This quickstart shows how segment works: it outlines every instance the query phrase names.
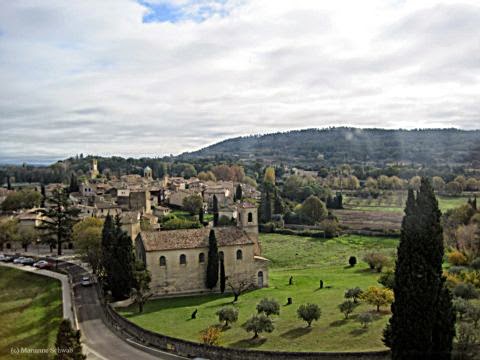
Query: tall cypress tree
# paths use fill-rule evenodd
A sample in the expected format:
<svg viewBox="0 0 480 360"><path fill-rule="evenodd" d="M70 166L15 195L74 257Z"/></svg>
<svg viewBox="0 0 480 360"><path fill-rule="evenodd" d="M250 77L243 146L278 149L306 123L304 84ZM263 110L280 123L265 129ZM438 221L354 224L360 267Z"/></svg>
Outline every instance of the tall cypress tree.
<svg viewBox="0 0 480 360"><path fill-rule="evenodd" d="M225 290L226 280L225 272L224 261L222 258L220 261L220 290L222 294L223 294Z"/></svg>
<svg viewBox="0 0 480 360"><path fill-rule="evenodd" d="M450 359L454 330L454 316L449 291L445 288L442 276L443 241L442 228L440 224L440 218L441 214L431 184L427 179L423 178L416 199L413 190L409 190L398 250L394 286L395 301L392 305L392 315L389 326L385 332L385 343L392 348L392 360L409 359Z"/></svg>
<svg viewBox="0 0 480 360"><path fill-rule="evenodd" d="M72 172L71 175L69 187L69 193L76 192L80 191L79 190L79 187L77 178L74 172Z"/></svg>
<svg viewBox="0 0 480 360"><path fill-rule="evenodd" d="M238 184L236 188L235 198L237 201L241 201L243 198L243 193L242 188L240 184Z"/></svg>
<svg viewBox="0 0 480 360"><path fill-rule="evenodd" d="M213 212L213 218L214 226L218 226L219 215L218 210L219 210L218 205L218 200L215 194L213 197L213 204L212 208Z"/></svg>
<svg viewBox="0 0 480 360"><path fill-rule="evenodd" d="M121 229L121 223L118 215L114 221L111 215L107 215L102 232L102 265L104 272L104 278L107 289L111 291L114 299L120 300L128 297L132 288L134 287L134 258L132 242L130 236Z"/></svg>
<svg viewBox="0 0 480 360"><path fill-rule="evenodd" d="M206 287L211 290L217 285L219 272L219 258L217 242L214 229L211 229L209 236L209 248L208 252L206 282Z"/></svg>
<svg viewBox="0 0 480 360"><path fill-rule="evenodd" d="M285 210L285 208L283 200L279 194L277 189L275 186L274 197L274 213L277 214L283 214Z"/></svg>

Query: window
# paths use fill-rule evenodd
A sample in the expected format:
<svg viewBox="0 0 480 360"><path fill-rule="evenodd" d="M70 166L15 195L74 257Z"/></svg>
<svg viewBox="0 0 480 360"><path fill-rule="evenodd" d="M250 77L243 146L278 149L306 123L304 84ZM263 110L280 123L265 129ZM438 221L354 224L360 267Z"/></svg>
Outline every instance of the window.
<svg viewBox="0 0 480 360"><path fill-rule="evenodd" d="M240 250L237 250L236 255L236 259L238 260L242 260L243 258L242 250L238 249Z"/></svg>
<svg viewBox="0 0 480 360"><path fill-rule="evenodd" d="M199 263L204 263L205 261L205 255L204 253L200 253L199 256Z"/></svg>
<svg viewBox="0 0 480 360"><path fill-rule="evenodd" d="M187 261L186 260L186 256L185 254L181 254L180 257L180 263L181 265L185 265Z"/></svg>
<svg viewBox="0 0 480 360"><path fill-rule="evenodd" d="M248 222L252 222L253 220L253 216L251 212L249 212L248 215Z"/></svg>
<svg viewBox="0 0 480 360"><path fill-rule="evenodd" d="M225 252L221 251L219 253L219 259L223 261L224 259L224 253Z"/></svg>
<svg viewBox="0 0 480 360"><path fill-rule="evenodd" d="M161 256L159 260L160 267L161 266L166 266L166 260L165 256Z"/></svg>

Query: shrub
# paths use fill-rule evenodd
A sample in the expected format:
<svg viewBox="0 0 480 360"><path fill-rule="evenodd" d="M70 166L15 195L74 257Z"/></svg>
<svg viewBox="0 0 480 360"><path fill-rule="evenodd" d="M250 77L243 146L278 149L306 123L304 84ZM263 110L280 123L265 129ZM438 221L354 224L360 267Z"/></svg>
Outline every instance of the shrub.
<svg viewBox="0 0 480 360"><path fill-rule="evenodd" d="M378 282L380 284L389 289L393 289L394 285L395 278L395 274L393 270L390 269L384 273L379 277Z"/></svg>
<svg viewBox="0 0 480 360"><path fill-rule="evenodd" d="M456 334L458 352L459 350L460 354L459 358L464 359L468 359L468 353L475 344L477 340L477 335L475 329L469 324L461 323L458 328Z"/></svg>
<svg viewBox="0 0 480 360"><path fill-rule="evenodd" d="M460 297L467 300L470 299L474 299L478 297L478 296L477 292L472 284L461 283L454 287L453 293L456 297Z"/></svg>
<svg viewBox="0 0 480 360"><path fill-rule="evenodd" d="M271 314L279 315L280 313L280 306L278 302L274 299L263 298L260 302L256 307L258 313L263 313L268 316L273 315Z"/></svg>
<svg viewBox="0 0 480 360"><path fill-rule="evenodd" d="M473 323L475 328L476 329L480 320L480 305L471 303L469 303L467 308L466 315Z"/></svg>
<svg viewBox="0 0 480 360"><path fill-rule="evenodd" d="M467 270L468 269L464 266L452 266L448 269L448 273L452 274L457 275Z"/></svg>
<svg viewBox="0 0 480 360"><path fill-rule="evenodd" d="M372 271L374 269L378 271L376 272L381 272L383 268L383 267L387 265L389 261L389 258L385 255L381 253L366 253L363 259L369 266Z"/></svg>
<svg viewBox="0 0 480 360"><path fill-rule="evenodd" d="M221 330L218 327L214 326L209 326L209 327L201 332L201 339L204 344L209 345L218 345L219 343L220 338L221 334Z"/></svg>
<svg viewBox="0 0 480 360"><path fill-rule="evenodd" d="M370 313L366 312L359 314L358 319L358 320L363 326L365 328L373 321L373 317Z"/></svg>
<svg viewBox="0 0 480 360"><path fill-rule="evenodd" d="M349 264L352 268L353 267L356 265L357 261L356 257L354 256L350 256L349 260Z"/></svg>
<svg viewBox="0 0 480 360"><path fill-rule="evenodd" d="M347 289L344 295L345 298L348 299L353 299L353 302L357 304L358 300L362 294L363 292L363 290L358 287L354 287L356 288Z"/></svg>
<svg viewBox="0 0 480 360"><path fill-rule="evenodd" d="M473 285L475 287L480 287L480 271L469 271L461 274L460 276L465 283Z"/></svg>
<svg viewBox="0 0 480 360"><path fill-rule="evenodd" d="M477 257L477 258L473 260L470 264L470 267L476 270L480 270L480 257Z"/></svg>
<svg viewBox="0 0 480 360"><path fill-rule="evenodd" d="M258 334L265 332L271 333L274 330L274 326L272 320L264 314L254 315L249 319L247 321L242 327L248 332L253 332L254 334L253 339L258 338Z"/></svg>
<svg viewBox="0 0 480 360"><path fill-rule="evenodd" d="M351 314L358 305L358 304L350 300L347 300L338 305L339 310L344 314L346 320L347 319L348 319L349 314Z"/></svg>
<svg viewBox="0 0 480 360"><path fill-rule="evenodd" d="M464 254L458 251L454 251L448 254L448 262L453 265L459 266L460 265L467 265L467 259Z"/></svg>
<svg viewBox="0 0 480 360"><path fill-rule="evenodd" d="M392 303L394 299L394 295L392 290L386 288L382 288L373 286L371 286L361 295L361 299L365 300L368 303L376 306L377 313L379 311L381 306L386 306Z"/></svg>
<svg viewBox="0 0 480 360"><path fill-rule="evenodd" d="M315 304L308 303L306 304L302 304L297 310L297 314L300 319L302 319L307 322L309 328L310 326L311 328L311 324L315 319L315 321L319 319L321 315L321 310L319 306Z"/></svg>
<svg viewBox="0 0 480 360"><path fill-rule="evenodd" d="M466 314L469 307L469 305L468 301L462 298L455 298L453 301L453 308L454 310L457 314L459 320L462 320L463 316Z"/></svg>
<svg viewBox="0 0 480 360"><path fill-rule="evenodd" d="M162 229L166 230L187 229L197 228L201 228L203 226L197 221L192 221L184 219L177 218L173 218L169 220L168 220L162 224Z"/></svg>
<svg viewBox="0 0 480 360"><path fill-rule="evenodd" d="M225 321L225 327L228 327L229 323L237 322L238 318L238 311L235 307L231 306L225 306L216 312L216 314L219 318L220 323L221 322Z"/></svg>

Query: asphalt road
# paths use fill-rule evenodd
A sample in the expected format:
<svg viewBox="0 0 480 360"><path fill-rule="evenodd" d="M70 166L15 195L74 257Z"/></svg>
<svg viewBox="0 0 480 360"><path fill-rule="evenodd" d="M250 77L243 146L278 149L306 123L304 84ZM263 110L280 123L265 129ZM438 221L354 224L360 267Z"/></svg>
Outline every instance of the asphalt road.
<svg viewBox="0 0 480 360"><path fill-rule="evenodd" d="M184 358L156 350L156 356L138 349L120 338L109 329L104 323L102 319L102 310L94 287L84 287L80 285L81 277L88 274L85 270L78 266L70 263L64 263L59 266L64 268L72 275L73 283L74 301L78 324L82 334L82 340L88 359L97 360L114 360L119 359L132 360L137 359L141 360L160 359L171 360L186 359Z"/></svg>

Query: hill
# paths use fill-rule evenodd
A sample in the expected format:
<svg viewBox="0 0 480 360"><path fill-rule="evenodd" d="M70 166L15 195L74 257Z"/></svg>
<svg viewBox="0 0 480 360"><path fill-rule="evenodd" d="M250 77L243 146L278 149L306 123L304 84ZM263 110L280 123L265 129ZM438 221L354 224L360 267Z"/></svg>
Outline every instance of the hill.
<svg viewBox="0 0 480 360"><path fill-rule="evenodd" d="M399 130L343 128L309 129L255 136L239 137L223 141L194 152L184 153L180 157L184 159L195 158L219 158L227 156L246 160L251 159L262 159L268 161L309 166L323 162L330 165L342 163L367 163L377 165L384 165L390 163L406 163L436 165L467 165L478 159L480 146L480 130L469 131L454 129Z"/></svg>

